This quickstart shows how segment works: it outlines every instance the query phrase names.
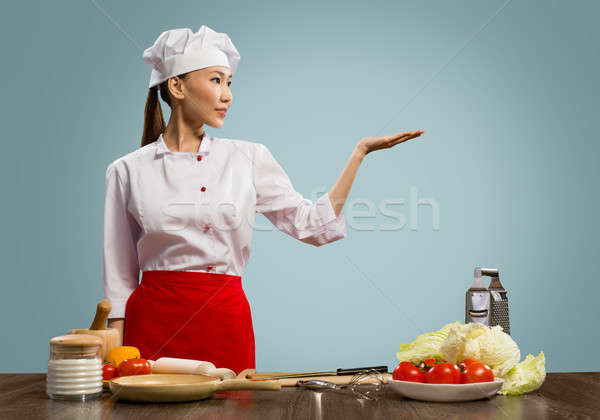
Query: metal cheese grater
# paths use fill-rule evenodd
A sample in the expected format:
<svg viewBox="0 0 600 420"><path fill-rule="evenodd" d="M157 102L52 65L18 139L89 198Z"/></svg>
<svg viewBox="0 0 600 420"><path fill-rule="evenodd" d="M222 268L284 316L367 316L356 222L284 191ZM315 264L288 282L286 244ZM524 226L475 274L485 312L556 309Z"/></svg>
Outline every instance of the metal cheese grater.
<svg viewBox="0 0 600 420"><path fill-rule="evenodd" d="M510 334L510 329L508 305L507 293L500 282L498 269L476 267L474 273L474 280L472 286L466 291L465 323L476 322L491 326L500 325L505 333ZM482 280L482 276L489 276L491 279L489 287L485 288Z"/></svg>

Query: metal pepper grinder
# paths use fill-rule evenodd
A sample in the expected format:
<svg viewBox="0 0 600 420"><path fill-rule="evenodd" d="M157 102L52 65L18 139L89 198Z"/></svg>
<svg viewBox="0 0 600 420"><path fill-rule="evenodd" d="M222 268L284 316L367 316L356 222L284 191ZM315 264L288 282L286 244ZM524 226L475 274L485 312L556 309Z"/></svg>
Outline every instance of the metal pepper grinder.
<svg viewBox="0 0 600 420"><path fill-rule="evenodd" d="M476 267L474 273L474 279L473 283L466 293L465 323L476 322L489 326L501 325L505 333L510 334L510 329L508 305L507 293L499 279L499 270L496 269ZM484 287L482 276L489 276L491 280L488 288Z"/></svg>

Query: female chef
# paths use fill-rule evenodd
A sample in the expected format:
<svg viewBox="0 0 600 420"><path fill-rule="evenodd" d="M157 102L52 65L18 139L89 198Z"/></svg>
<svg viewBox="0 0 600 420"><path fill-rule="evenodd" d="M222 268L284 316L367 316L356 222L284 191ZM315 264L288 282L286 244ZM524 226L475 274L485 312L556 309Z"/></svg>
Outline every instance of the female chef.
<svg viewBox="0 0 600 420"><path fill-rule="evenodd" d="M363 158L371 151L388 148L421 135L423 131L406 132L388 136L363 138L358 141L339 178L331 190L313 203L295 190L289 178L265 145L247 141L214 137L204 132L203 125L220 128L232 103L231 80L241 57L226 33L218 33L203 25L195 34L188 28L164 31L143 54L143 59L152 66L141 148L115 160L107 167L104 215L104 294L112 305L108 326L120 329L124 345L136 346L144 358L155 360L163 356L210 361L218 367L225 367L238 372L255 366L254 336L250 308L241 284L241 276L249 257L255 212L263 213L279 230L305 243L319 246L346 237L346 227L342 209ZM172 110L165 128L158 93ZM138 286L140 269L143 277Z"/></svg>

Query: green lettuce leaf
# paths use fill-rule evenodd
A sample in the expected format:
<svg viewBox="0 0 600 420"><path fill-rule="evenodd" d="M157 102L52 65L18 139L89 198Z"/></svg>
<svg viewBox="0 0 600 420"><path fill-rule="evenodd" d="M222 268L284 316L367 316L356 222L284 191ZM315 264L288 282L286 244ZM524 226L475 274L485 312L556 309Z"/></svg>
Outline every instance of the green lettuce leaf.
<svg viewBox="0 0 600 420"><path fill-rule="evenodd" d="M530 354L526 356L525 360L515 366L503 377L504 383L501 389L498 393L504 395L519 395L534 391L540 387L544 381L546 376L545 361L545 356L542 350L536 358Z"/></svg>
<svg viewBox="0 0 600 420"><path fill-rule="evenodd" d="M459 321L448 324L442 327L441 330L420 335L411 343L405 344L401 344L399 350L396 355L399 361L409 361L415 363L428 358L435 358L442 359L443 357L440 351L440 347L447 337L451 327L460 325Z"/></svg>

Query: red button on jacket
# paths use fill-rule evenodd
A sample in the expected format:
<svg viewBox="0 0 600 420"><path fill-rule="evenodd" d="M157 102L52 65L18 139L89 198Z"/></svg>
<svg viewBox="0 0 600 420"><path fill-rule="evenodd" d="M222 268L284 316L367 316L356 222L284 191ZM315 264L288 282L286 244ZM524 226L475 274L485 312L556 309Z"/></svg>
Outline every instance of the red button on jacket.
<svg viewBox="0 0 600 420"><path fill-rule="evenodd" d="M212 270L213 266L207 266L206 269L208 270Z"/></svg>
<svg viewBox="0 0 600 420"><path fill-rule="evenodd" d="M201 190L203 193L206 189L207 188L203 186L202 188L201 186Z"/></svg>
<svg viewBox="0 0 600 420"><path fill-rule="evenodd" d="M197 157L197 161L201 161L202 160L202 156L198 155Z"/></svg>
<svg viewBox="0 0 600 420"><path fill-rule="evenodd" d="M210 229L210 225L208 224L206 224L204 228L206 232L207 231Z"/></svg>

